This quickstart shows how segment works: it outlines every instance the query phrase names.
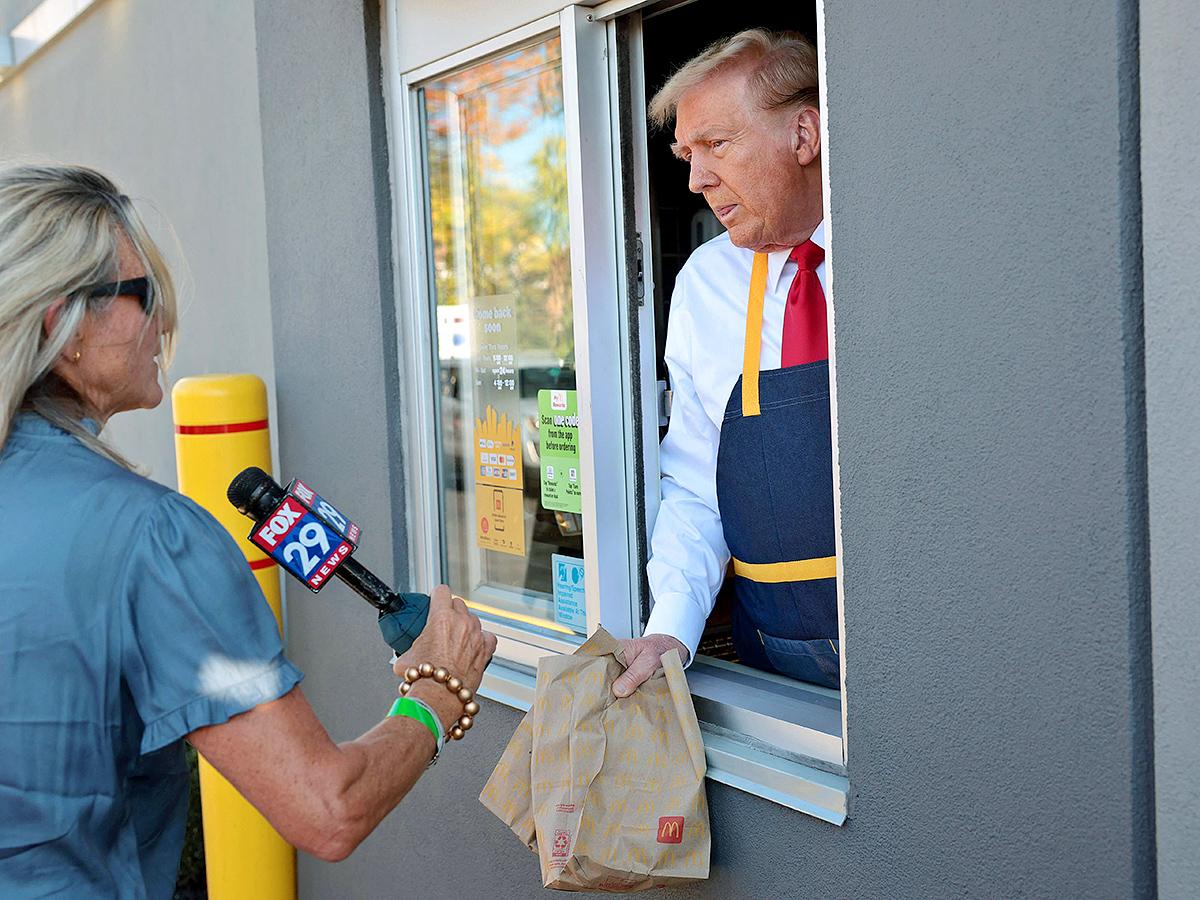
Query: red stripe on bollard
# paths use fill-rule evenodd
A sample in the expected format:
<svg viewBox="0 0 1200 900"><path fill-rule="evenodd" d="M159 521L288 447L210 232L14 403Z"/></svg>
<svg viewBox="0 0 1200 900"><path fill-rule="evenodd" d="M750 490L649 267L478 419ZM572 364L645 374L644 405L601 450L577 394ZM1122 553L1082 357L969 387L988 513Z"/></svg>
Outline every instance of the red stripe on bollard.
<svg viewBox="0 0 1200 900"><path fill-rule="evenodd" d="M260 570L275 565L275 561L269 557L257 560L249 561L249 565L252 570Z"/></svg>
<svg viewBox="0 0 1200 900"><path fill-rule="evenodd" d="M264 419L250 422L233 423L222 425L198 425L194 426L182 425L175 425L176 434L188 435L209 434L224 434L263 430L268 427L268 421Z"/></svg>

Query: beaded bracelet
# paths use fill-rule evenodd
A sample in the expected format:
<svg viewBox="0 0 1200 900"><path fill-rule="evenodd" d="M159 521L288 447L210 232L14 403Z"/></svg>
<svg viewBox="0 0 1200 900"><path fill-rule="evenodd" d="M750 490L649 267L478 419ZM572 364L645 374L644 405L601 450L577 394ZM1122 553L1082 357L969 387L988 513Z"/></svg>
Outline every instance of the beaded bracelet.
<svg viewBox="0 0 1200 900"><path fill-rule="evenodd" d="M463 685L461 679L451 675L445 667L434 667L429 661L416 666L409 666L404 673L405 681L399 687L400 696L406 696L415 682L422 678L432 678L436 682L444 685L463 703L464 713L449 731L449 738L460 741L468 729L472 728L474 716L479 712L480 706L474 699L473 691Z"/></svg>

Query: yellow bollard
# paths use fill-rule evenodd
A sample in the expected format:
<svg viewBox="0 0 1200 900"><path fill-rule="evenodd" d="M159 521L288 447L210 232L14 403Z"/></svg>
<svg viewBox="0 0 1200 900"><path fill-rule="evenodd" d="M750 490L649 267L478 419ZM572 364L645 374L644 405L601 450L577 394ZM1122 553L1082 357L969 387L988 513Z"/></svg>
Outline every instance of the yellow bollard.
<svg viewBox="0 0 1200 900"><path fill-rule="evenodd" d="M179 380L172 392L179 490L214 515L240 545L282 629L281 579L274 563L246 539L251 523L229 503L225 493L232 478L249 465L271 472L271 461L266 390L260 378L247 374L194 376ZM213 900L292 900L296 896L295 851L239 793L203 758L199 759L208 896Z"/></svg>

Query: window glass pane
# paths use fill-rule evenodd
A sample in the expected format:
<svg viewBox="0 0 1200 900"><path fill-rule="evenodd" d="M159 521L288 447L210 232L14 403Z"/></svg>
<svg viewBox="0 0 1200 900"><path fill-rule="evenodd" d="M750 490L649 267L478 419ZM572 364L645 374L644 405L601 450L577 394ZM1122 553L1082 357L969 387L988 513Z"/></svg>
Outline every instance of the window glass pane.
<svg viewBox="0 0 1200 900"><path fill-rule="evenodd" d="M583 595L581 518L572 308L560 40L556 37L426 85L423 89L429 186L430 282L434 300L439 381L443 559L448 583L476 607L514 621L569 634L586 634Z"/></svg>

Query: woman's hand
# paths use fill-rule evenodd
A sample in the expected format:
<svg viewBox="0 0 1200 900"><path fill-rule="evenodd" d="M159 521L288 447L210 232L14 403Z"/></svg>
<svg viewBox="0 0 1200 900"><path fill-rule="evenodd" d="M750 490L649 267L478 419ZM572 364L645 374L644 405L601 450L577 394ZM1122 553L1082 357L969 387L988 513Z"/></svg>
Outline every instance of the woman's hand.
<svg viewBox="0 0 1200 900"><path fill-rule="evenodd" d="M462 599L454 596L446 585L440 585L432 593L427 624L410 649L396 660L393 667L397 676L403 678L406 668L426 662L444 667L473 691L478 689L484 670L496 649L496 636L482 631L479 619L471 613ZM433 707L447 729L462 715L462 704L445 686L430 679L420 679L411 690L409 696L418 697Z"/></svg>

